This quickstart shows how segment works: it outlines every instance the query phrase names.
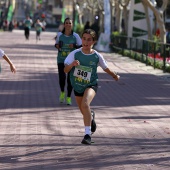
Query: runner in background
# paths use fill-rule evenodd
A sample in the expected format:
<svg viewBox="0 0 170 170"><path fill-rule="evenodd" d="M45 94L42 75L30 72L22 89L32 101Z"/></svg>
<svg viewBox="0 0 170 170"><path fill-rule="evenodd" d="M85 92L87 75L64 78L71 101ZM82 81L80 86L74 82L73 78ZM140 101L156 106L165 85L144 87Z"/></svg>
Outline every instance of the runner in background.
<svg viewBox="0 0 170 170"><path fill-rule="evenodd" d="M65 59L71 51L75 50L75 49L80 47L82 43L81 39L77 33L73 32L72 28L73 24L71 19L70 18L66 18L64 22L64 30L63 28L62 32L58 32L57 35L55 46L58 50L57 61L58 66L59 80L60 90L61 90L59 99L60 103L64 103L65 101L65 97L66 97L66 103L67 105L71 105L72 103L71 97L72 89L71 82L70 84L69 71L66 76L66 73L64 71L64 61ZM66 78L67 76L67 98L65 92L65 91Z"/></svg>
<svg viewBox="0 0 170 170"><path fill-rule="evenodd" d="M41 40L41 37L40 36L43 28L43 24L41 23L39 19L38 18L34 26L36 31L36 41Z"/></svg>
<svg viewBox="0 0 170 170"><path fill-rule="evenodd" d="M29 16L27 16L27 17L24 21L24 26L25 36L26 40L29 40L30 31L33 21L32 23L32 18L31 20Z"/></svg>

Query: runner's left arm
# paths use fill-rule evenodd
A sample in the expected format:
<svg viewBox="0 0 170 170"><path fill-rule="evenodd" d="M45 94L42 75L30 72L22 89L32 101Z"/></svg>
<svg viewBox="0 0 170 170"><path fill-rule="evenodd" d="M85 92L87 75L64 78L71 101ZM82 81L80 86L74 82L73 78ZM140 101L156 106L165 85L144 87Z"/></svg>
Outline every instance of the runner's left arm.
<svg viewBox="0 0 170 170"><path fill-rule="evenodd" d="M16 69L14 65L11 60L10 60L6 54L4 54L3 58L5 59L10 66L10 69L12 73L15 73L16 71Z"/></svg>
<svg viewBox="0 0 170 170"><path fill-rule="evenodd" d="M120 76L118 75L117 74L117 73L111 70L108 66L104 58L101 54L98 53L99 57L99 63L101 67L102 67L104 71L114 78L116 81L119 80Z"/></svg>

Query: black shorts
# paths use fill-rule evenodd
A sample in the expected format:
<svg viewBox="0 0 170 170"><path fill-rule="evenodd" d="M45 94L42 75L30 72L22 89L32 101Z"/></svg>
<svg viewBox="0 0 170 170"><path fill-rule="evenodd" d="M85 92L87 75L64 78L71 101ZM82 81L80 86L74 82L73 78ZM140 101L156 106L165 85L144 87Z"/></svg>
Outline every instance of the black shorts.
<svg viewBox="0 0 170 170"><path fill-rule="evenodd" d="M97 93L98 85L94 85L86 87L88 88L92 88L95 92L96 93ZM75 97L76 96L83 96L84 95L84 91L83 93L79 93L74 90Z"/></svg>
<svg viewBox="0 0 170 170"><path fill-rule="evenodd" d="M36 31L36 35L39 36L40 36L41 31L40 33L40 31Z"/></svg>

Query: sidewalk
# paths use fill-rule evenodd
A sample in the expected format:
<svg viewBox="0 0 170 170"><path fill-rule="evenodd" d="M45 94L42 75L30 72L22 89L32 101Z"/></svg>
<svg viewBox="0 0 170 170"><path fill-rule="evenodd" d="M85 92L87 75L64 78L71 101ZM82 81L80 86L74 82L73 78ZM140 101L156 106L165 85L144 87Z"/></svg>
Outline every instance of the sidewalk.
<svg viewBox="0 0 170 170"><path fill-rule="evenodd" d="M8 64L1 58L2 71L0 75L0 166L0 170L94 170L170 170L170 74L164 73L160 70L155 70L151 67L125 57L112 53L102 53L110 66L121 75L120 82L116 82L99 68L99 88L96 97L92 103L92 107L96 113L97 130L92 136L93 144L89 146L82 145L81 141L84 135L83 121L72 94L73 102L73 106L67 106L58 102L59 92L58 78L56 60L57 51L54 47L54 43L55 32L43 32L41 40L36 44L35 31L31 31L31 36L29 41L25 41L23 29L11 32L0 32L0 47L6 52L17 68L17 72L15 75L10 72Z"/></svg>

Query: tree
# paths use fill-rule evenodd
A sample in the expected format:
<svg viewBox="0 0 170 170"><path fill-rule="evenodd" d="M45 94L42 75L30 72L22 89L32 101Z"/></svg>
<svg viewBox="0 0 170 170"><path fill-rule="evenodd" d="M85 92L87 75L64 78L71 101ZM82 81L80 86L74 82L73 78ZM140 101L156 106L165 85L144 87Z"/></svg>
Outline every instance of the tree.
<svg viewBox="0 0 170 170"><path fill-rule="evenodd" d="M124 25L124 33L126 33L127 35L128 21L128 11L127 7L128 7L130 0L119 0L120 5L123 7L123 11Z"/></svg>
<svg viewBox="0 0 170 170"><path fill-rule="evenodd" d="M114 22L115 19L115 15L114 17L115 11L115 0L110 0L111 12L111 32L114 31L115 20Z"/></svg>
<svg viewBox="0 0 170 170"><path fill-rule="evenodd" d="M159 7L156 8L156 5L152 2L149 0L141 0L145 8L148 7L152 10L155 16L156 20L157 23L160 30L160 39L162 43L166 43L166 31L164 21L164 15L163 17L164 12L167 7L168 3L168 0L164 0L162 1L162 5L159 9Z"/></svg>
<svg viewBox="0 0 170 170"><path fill-rule="evenodd" d="M99 21L100 31L103 32L104 32L104 4L103 0L97 0L98 3L97 4L98 9Z"/></svg>
<svg viewBox="0 0 170 170"><path fill-rule="evenodd" d="M98 7L97 9L98 5L97 7L98 3L97 5L98 2L95 0L84 0L84 3L86 3L86 7L89 11L91 17L92 16L90 19L90 22L94 22L96 12L98 11Z"/></svg>
<svg viewBox="0 0 170 170"><path fill-rule="evenodd" d="M129 4L130 0L110 0L111 6L112 22L112 30L116 31L115 30L115 29L120 32L122 32L122 17L124 20L124 33L127 33L128 19L128 12L127 7ZM112 20L115 19L114 21ZM113 27L114 24L114 29Z"/></svg>

